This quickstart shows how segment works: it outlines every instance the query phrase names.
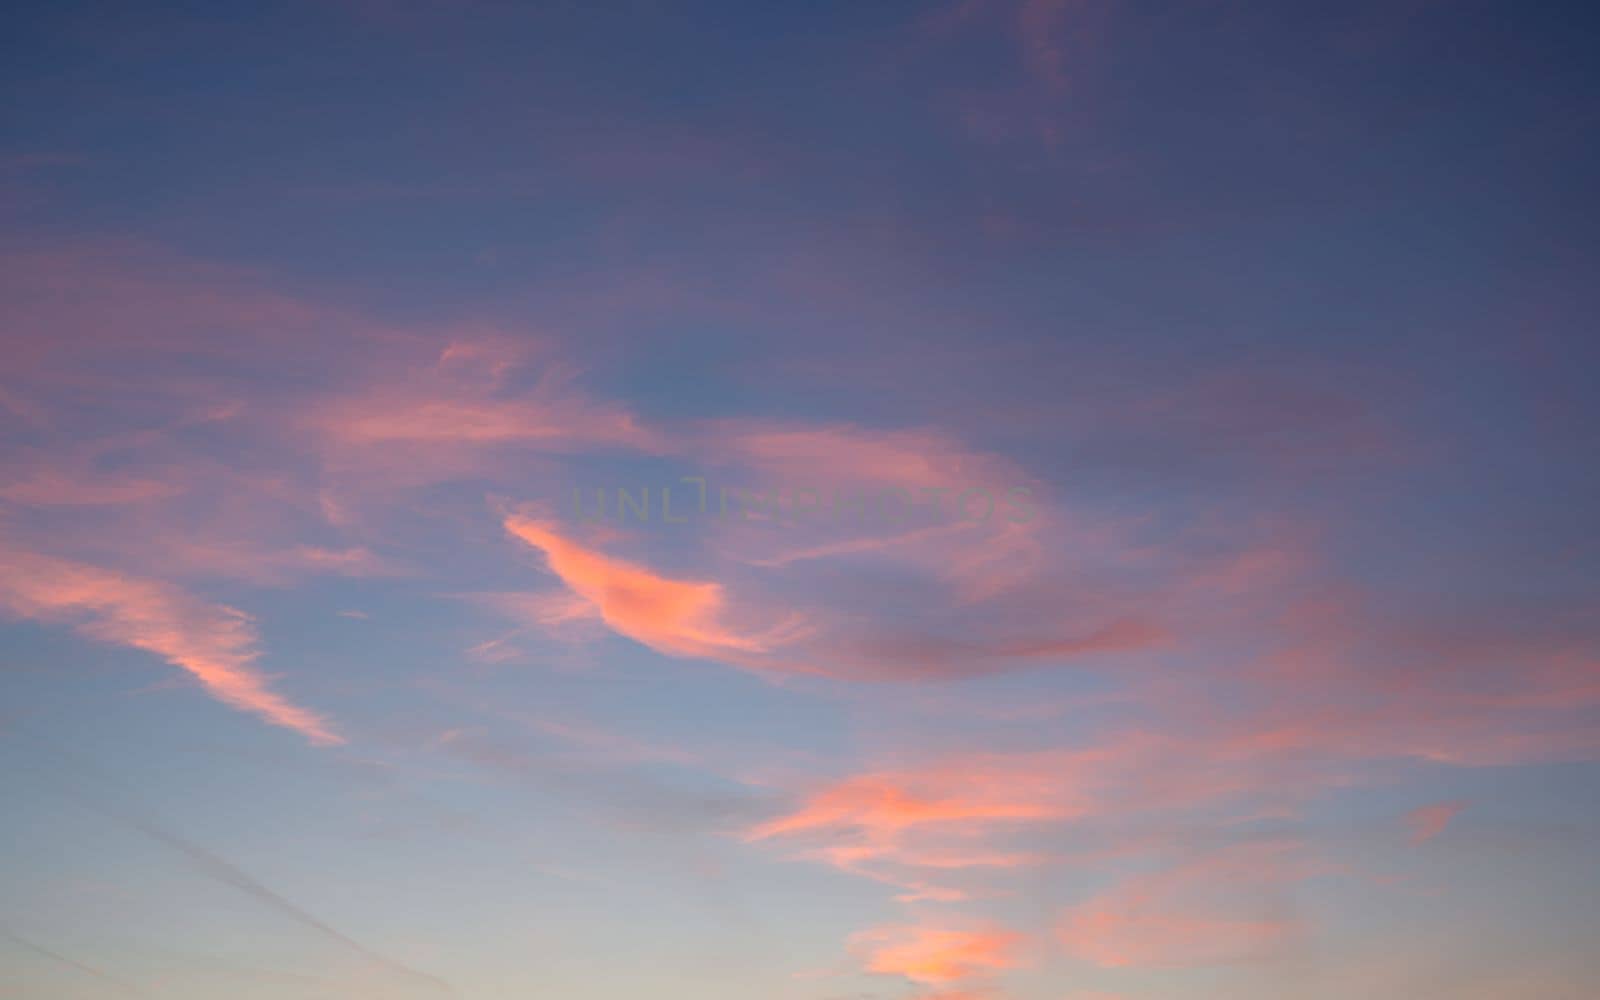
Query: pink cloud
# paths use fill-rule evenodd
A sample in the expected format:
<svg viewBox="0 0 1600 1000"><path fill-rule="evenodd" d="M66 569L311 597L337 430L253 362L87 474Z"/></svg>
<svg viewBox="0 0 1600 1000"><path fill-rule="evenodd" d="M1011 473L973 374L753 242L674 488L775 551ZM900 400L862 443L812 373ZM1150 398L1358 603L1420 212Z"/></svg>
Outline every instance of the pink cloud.
<svg viewBox="0 0 1600 1000"><path fill-rule="evenodd" d="M1043 800L1056 791L1048 780L1037 772L1007 773L980 766L960 766L924 773L891 773L859 775L823 789L808 799L798 810L758 826L747 834L747 839L762 840L820 830L858 830L868 842L883 842L920 827L1036 820L1064 816L1062 807Z"/></svg>
<svg viewBox="0 0 1600 1000"><path fill-rule="evenodd" d="M873 774L854 777L816 792L793 811L752 828L743 835L748 842L803 839L821 843L801 854L853 874L889 884L901 890L900 900L956 901L967 897L965 892L945 884L943 876L960 870L1031 867L1042 861L1037 855L986 846L983 838L997 831L1061 818L1067 814L1039 775L1015 776L974 770L962 775Z"/></svg>
<svg viewBox="0 0 1600 1000"><path fill-rule="evenodd" d="M1239 845L1150 874L1137 876L1068 911L1057 929L1060 942L1075 958L1104 967L1188 967L1221 964L1258 958L1291 942L1303 932L1302 921L1270 887L1279 883L1301 879L1316 871L1295 854L1292 844L1265 842Z"/></svg>
<svg viewBox="0 0 1600 1000"><path fill-rule="evenodd" d="M1063 15L1069 10L1069 0L1024 0L1020 7L1018 29L1021 39L1025 63L1034 79L1048 92L1058 94L1066 88L1068 80L1067 54L1061 40Z"/></svg>
<svg viewBox="0 0 1600 1000"><path fill-rule="evenodd" d="M1405 824L1410 833L1412 844L1423 844L1439 836L1466 807L1466 803L1461 801L1446 801L1422 806L1412 810L1405 817Z"/></svg>
<svg viewBox="0 0 1600 1000"><path fill-rule="evenodd" d="M514 444L565 452L612 446L651 451L661 447L660 438L642 426L624 406L594 400L576 385L576 370L539 350L533 341L517 342L482 332L473 338L451 340L431 359L398 365L369 385L329 401L314 417L312 423L333 440L347 446L436 446L452 444L467 448Z"/></svg>
<svg viewBox="0 0 1600 1000"><path fill-rule="evenodd" d="M1474 615L1409 613L1374 607L1374 599L1342 594L1300 607L1287 623L1288 643L1243 679L1271 697L1258 712L1235 720L1238 727L1274 733L1285 750L1347 760L1414 759L1466 767L1589 758L1600 751L1600 737L1587 722L1587 714L1600 700L1600 657L1584 611L1549 608L1531 620L1524 615L1503 615L1491 608Z"/></svg>
<svg viewBox="0 0 1600 1000"><path fill-rule="evenodd" d="M722 542L752 564L774 566L841 557L872 557L913 567L949 582L959 600L976 601L998 596L1032 578L1039 568L1035 538L1050 524L1032 480L1012 462L968 448L949 435L932 430L878 430L848 425L815 425L727 421L713 424L694 446L714 465L724 465L755 476L753 491L766 497L783 490L792 505L795 491L805 490L839 513L824 524L810 524L792 516L780 534L734 519Z"/></svg>
<svg viewBox="0 0 1600 1000"><path fill-rule="evenodd" d="M344 742L323 717L295 705L269 689L267 679L253 668L258 655L256 633L248 616L232 608L203 602L168 584L7 547L8 572L0 581L0 606L19 617L70 624L90 638L151 652L193 675L210 694L230 706L257 715L272 724L295 730L319 746Z"/></svg>
<svg viewBox="0 0 1600 1000"><path fill-rule="evenodd" d="M684 657L706 657L747 663L749 657L769 651L794 635L796 622L792 620L761 632L741 631L723 622L727 604L723 585L708 581L670 579L637 565L604 555L560 535L549 522L514 514L505 519L505 528L512 536L542 553L551 571L576 595L584 600L612 630L663 653Z"/></svg>
<svg viewBox="0 0 1600 1000"><path fill-rule="evenodd" d="M182 256L138 241L102 240L53 245L39 244L23 249L0 248L0 301L6 301L8 320L0 336L11 369L56 381L94 381L94 367L81 363L90 353L101 362L125 358L178 360L250 357L264 366L276 365L297 352L282 350L285 344L307 345L321 342L327 355L374 335L372 326L343 311L303 301L266 288L257 273ZM140 387L147 393L161 382L148 379ZM123 379L124 391L136 388ZM341 343L329 343L330 333Z"/></svg>
<svg viewBox="0 0 1600 1000"><path fill-rule="evenodd" d="M896 887L902 901L931 900L951 902L966 898L968 893L947 883L952 875L1039 867L1052 859L1035 852L1007 846L1013 834L1090 815L1098 802L1101 771L1110 771L1110 757L1102 751L952 756L921 768L865 772L821 787L804 796L795 808L744 831L745 841L802 845L799 856Z"/></svg>
<svg viewBox="0 0 1600 1000"><path fill-rule="evenodd" d="M39 469L30 474L0 486L0 498L18 504L34 506L114 506L170 498L182 492L182 486L153 479L116 475L70 474L54 469Z"/></svg>
<svg viewBox="0 0 1600 1000"><path fill-rule="evenodd" d="M852 946L862 957L867 972L901 976L917 984L938 987L953 985L974 977L990 975L1017 967L1020 963L1018 952L1024 939L1021 935L996 925L961 927L922 924L918 925L880 927L858 933L852 939Z"/></svg>

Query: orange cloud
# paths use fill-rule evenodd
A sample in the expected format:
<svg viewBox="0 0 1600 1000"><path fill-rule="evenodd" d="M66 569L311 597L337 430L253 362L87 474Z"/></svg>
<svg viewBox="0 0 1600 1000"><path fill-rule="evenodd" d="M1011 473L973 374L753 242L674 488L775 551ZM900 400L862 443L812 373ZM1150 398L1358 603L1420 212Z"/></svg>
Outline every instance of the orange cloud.
<svg viewBox="0 0 1600 1000"><path fill-rule="evenodd" d="M1297 753L1305 734L1206 718L1203 701L1196 699L1167 710L1165 732L1124 730L1078 748L1009 753L951 754L920 768L869 771L831 783L805 796L791 809L744 832L746 842L800 844L795 856L900 888L900 900L956 901L990 889L984 884L1000 874L1039 867L1129 857L1173 848L1172 837L1154 831L1130 837L1128 830L1159 831L1164 824L1189 822L1201 814L1213 823L1289 815L1312 794L1351 782L1353 762ZM1217 870L1228 860L1243 885L1253 884L1252 866L1237 862L1238 853L1212 862ZM1254 867L1272 872L1292 867L1261 848ZM1109 909L1083 928L1109 933L1119 913ZM1162 689L1159 698L1190 699L1188 690L1175 694ZM1038 849L1047 831L1056 847Z"/></svg>
<svg viewBox="0 0 1600 1000"><path fill-rule="evenodd" d="M1418 807L1407 814L1405 820L1413 844L1422 844L1439 836L1447 827L1466 807L1466 803L1461 801L1448 801Z"/></svg>
<svg viewBox="0 0 1600 1000"><path fill-rule="evenodd" d="M598 553L561 536L548 522L514 514L505 520L505 528L514 537L543 553L551 571L575 594L584 599L612 630L661 652L676 656L721 658L739 661L772 648L793 632L793 624L763 633L741 633L720 622L726 606L723 586L715 582L675 580L660 576L642 567Z"/></svg>
<svg viewBox="0 0 1600 1000"><path fill-rule="evenodd" d="M860 831L872 842L885 842L912 828L933 825L1045 819L1063 815L1060 808L1036 797L1050 790L992 772L975 770L936 772L928 775L898 774L869 774L851 778L816 793L798 811L763 824L748 833L746 839L759 840L811 831L844 829Z"/></svg>
<svg viewBox="0 0 1600 1000"><path fill-rule="evenodd" d="M992 974L1014 968L1019 964L1017 952L1024 939L1021 935L993 925L967 929L918 925L877 928L859 933L852 938L852 946L862 954L866 970L873 973L902 976L918 984L939 987L955 984L976 976Z"/></svg>
<svg viewBox="0 0 1600 1000"><path fill-rule="evenodd" d="M747 842L797 838L823 839L826 843L801 855L904 890L902 901L929 900L949 902L966 898L966 892L928 879L970 869L1015 869L1039 864L1045 859L1036 854L991 847L983 839L996 831L1073 816L1080 809L1066 786L1073 778L1064 770L1052 770L1036 755L1023 760L989 756L949 762L920 772L875 772L851 777L813 793L796 809L745 832Z"/></svg>
<svg viewBox="0 0 1600 1000"><path fill-rule="evenodd" d="M1123 732L1083 747L1009 753L947 754L939 761L913 769L871 771L836 782L808 795L799 807L746 832L750 841L815 833L836 839L853 835L857 844L887 856L928 867L956 867L962 859L1015 859L1013 852L911 843L913 835L954 833L971 837L1017 825L1092 818L1107 819L1186 810L1244 799L1252 792L1274 792L1284 773L1257 766L1278 753L1278 745L1270 739L1258 743L1223 729L1176 733Z"/></svg>
<svg viewBox="0 0 1600 1000"><path fill-rule="evenodd" d="M266 679L252 667L258 655L256 632L247 614L225 606L208 604L162 582L124 575L110 570L5 547L8 571L0 580L0 607L21 618L70 623L90 638L148 651L189 672L216 698L236 708L256 714L272 724L295 730L319 746L344 742L323 718L291 703L268 688Z"/></svg>

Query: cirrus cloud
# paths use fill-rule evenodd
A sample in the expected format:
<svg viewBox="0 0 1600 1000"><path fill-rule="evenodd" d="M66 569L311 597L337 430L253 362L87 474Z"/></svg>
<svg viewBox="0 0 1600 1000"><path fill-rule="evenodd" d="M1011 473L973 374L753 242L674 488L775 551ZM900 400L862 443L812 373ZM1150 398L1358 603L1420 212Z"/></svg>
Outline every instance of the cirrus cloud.
<svg viewBox="0 0 1600 1000"><path fill-rule="evenodd" d="M249 616L233 608L201 601L171 584L13 548L0 547L11 569L0 580L0 607L17 617L70 624L89 638L150 652L193 675L210 695L235 708L252 713L272 724L294 730L314 744L326 746L344 742L326 719L272 691L267 678L253 667L259 655L257 634Z"/></svg>

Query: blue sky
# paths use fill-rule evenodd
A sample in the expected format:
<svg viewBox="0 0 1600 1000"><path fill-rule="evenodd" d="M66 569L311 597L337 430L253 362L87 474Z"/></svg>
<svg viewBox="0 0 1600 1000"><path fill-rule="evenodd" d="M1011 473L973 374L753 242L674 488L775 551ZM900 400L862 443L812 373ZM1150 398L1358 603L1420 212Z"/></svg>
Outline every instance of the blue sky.
<svg viewBox="0 0 1600 1000"><path fill-rule="evenodd" d="M1592 12L1572 4L1161 4L1052 0L781 4L333 1L275 4L31 5L9 12L0 68L0 759L0 996L26 998L594 997L598 1000L1185 1000L1202 997L1577 1000L1595 979L1596 510ZM906 523L868 517L574 517L572 491L691 496L696 478L712 490L914 497ZM1028 498L1027 518L957 512L962 495Z"/></svg>

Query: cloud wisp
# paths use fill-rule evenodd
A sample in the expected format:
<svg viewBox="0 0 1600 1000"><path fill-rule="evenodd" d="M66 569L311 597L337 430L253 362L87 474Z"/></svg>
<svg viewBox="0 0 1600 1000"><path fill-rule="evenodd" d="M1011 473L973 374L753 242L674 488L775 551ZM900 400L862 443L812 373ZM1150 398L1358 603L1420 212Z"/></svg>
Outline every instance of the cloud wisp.
<svg viewBox="0 0 1600 1000"><path fill-rule="evenodd" d="M326 719L270 690L268 679L253 666L259 655L257 631L247 615L230 607L206 603L167 583L5 546L3 550L12 570L0 582L0 606L16 617L69 624L89 638L151 652L190 674L214 697L232 707L256 715L274 725L293 730L317 746L337 745L344 740Z"/></svg>
<svg viewBox="0 0 1600 1000"><path fill-rule="evenodd" d="M575 542L558 532L551 523L515 514L505 519L506 530L515 538L542 553L551 572L613 630L658 651L678 657L702 657L747 663L793 638L801 624L792 618L762 631L742 631L724 622L727 604L724 587L716 582L671 579L629 562L607 556Z"/></svg>

